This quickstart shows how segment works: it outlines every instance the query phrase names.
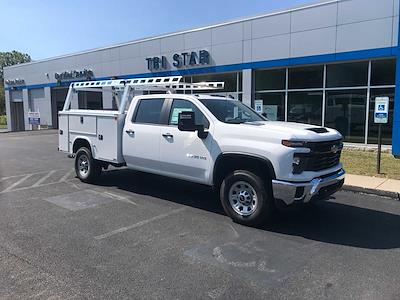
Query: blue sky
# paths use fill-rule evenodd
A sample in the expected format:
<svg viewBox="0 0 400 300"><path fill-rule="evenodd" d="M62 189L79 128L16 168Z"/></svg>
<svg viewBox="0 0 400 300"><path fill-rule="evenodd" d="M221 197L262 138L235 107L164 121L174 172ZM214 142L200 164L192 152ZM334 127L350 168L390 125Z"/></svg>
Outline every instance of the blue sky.
<svg viewBox="0 0 400 300"><path fill-rule="evenodd" d="M16 50L28 53L36 60L129 41L140 38L213 24L237 18L259 14L281 9L294 7L316 1L308 0L232 0L228 1L216 0L185 1L181 0L153 0L149 1L129 0L70 0L66 1L42 0L0 0L0 51L7 51Z"/></svg>

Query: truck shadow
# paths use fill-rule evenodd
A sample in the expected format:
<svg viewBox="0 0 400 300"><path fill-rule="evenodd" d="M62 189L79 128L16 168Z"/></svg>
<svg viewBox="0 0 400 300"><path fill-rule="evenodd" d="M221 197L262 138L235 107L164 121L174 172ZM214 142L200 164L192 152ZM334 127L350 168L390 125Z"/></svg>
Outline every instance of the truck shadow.
<svg viewBox="0 0 400 300"><path fill-rule="evenodd" d="M337 201L351 203L352 199L365 197L367 202L370 196L350 193L341 192L329 201L324 201L307 208L299 208L284 212L279 212L272 222L257 229L282 234L302 237L306 239L327 243L370 249L391 249L400 247L400 215L341 203ZM110 186L136 194L149 196L200 209L225 216L217 194L208 187L164 177L123 169L105 172L96 184L102 186Z"/></svg>

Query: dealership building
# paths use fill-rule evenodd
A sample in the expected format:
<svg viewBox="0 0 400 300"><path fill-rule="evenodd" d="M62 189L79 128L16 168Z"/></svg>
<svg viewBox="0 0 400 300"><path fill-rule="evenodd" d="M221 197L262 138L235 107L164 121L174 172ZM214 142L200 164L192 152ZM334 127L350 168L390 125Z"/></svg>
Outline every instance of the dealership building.
<svg viewBox="0 0 400 300"><path fill-rule="evenodd" d="M378 127L374 122L375 98L380 97L389 97L389 123L382 126L383 144L393 145L393 153L400 156L400 91L396 92L400 78L400 54L398 42L399 32L399 0L337 0L313 3L302 7L269 13L190 30L141 39L125 43L37 61L5 68L6 103L9 131L29 130L37 126L29 124L28 112L39 112L41 127L58 128L57 112L62 109L69 84L74 81L134 78L176 75L183 75L186 82L225 81L225 88L218 93L233 97L265 113L272 120L307 123L335 128L343 134L345 142L363 144L377 144ZM100 100L85 94L79 100L79 107L91 109L110 109L114 104L107 99Z"/></svg>

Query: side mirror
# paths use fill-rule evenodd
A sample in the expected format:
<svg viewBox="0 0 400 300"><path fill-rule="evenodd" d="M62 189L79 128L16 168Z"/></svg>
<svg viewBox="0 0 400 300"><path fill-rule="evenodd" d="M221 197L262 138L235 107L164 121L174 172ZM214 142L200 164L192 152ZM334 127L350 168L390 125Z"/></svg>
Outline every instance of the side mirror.
<svg viewBox="0 0 400 300"><path fill-rule="evenodd" d="M196 131L195 118L195 113L192 111L188 111L186 112L180 112L178 115L178 129L181 131L187 131L192 132Z"/></svg>
<svg viewBox="0 0 400 300"><path fill-rule="evenodd" d="M192 132L197 131L197 134L200 139L204 139L208 137L208 133L209 132L205 131L204 125L196 125L195 122L195 113L191 111L186 111L188 112L180 112L178 115L178 129L181 131L185 131Z"/></svg>
<svg viewBox="0 0 400 300"><path fill-rule="evenodd" d="M267 116L267 115L264 111L261 115L266 118Z"/></svg>

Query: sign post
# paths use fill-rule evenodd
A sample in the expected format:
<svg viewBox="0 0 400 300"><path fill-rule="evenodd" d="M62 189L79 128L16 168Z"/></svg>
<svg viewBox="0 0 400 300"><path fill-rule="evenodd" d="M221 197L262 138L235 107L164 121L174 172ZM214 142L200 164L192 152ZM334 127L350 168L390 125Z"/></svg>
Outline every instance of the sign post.
<svg viewBox="0 0 400 300"><path fill-rule="evenodd" d="M28 114L28 118L30 126L31 124L31 128L32 130L32 125L37 125L40 130L40 112L33 112L29 111Z"/></svg>
<svg viewBox="0 0 400 300"><path fill-rule="evenodd" d="M386 124L388 123L389 101L389 97L376 97L375 100L374 122L374 123L378 124L378 144L377 165L377 173L380 174L381 170L381 159L382 137L382 124Z"/></svg>

